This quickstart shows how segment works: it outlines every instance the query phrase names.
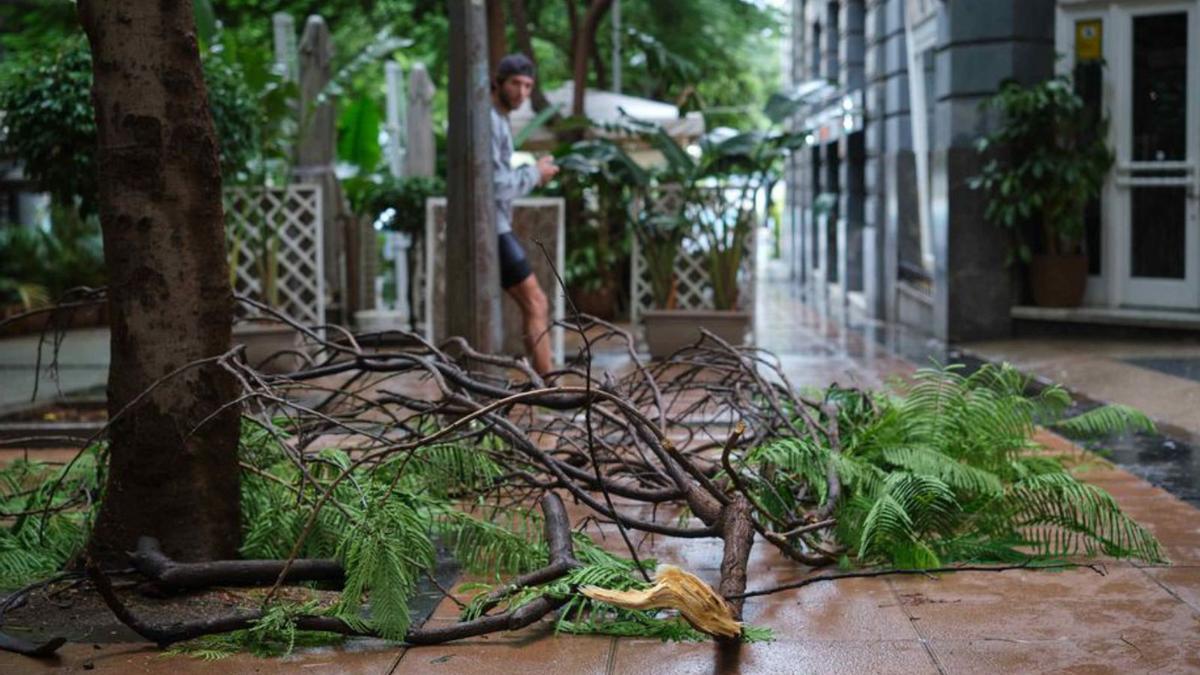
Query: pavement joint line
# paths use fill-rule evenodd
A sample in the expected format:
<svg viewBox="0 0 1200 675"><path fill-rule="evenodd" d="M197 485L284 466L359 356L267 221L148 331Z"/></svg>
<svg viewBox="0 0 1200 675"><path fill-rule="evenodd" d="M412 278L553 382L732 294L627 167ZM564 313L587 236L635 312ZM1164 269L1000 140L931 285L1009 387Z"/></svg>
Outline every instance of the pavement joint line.
<svg viewBox="0 0 1200 675"><path fill-rule="evenodd" d="M909 624L916 635L919 642L929 658L932 664L940 675L947 675L947 671L930 643L929 639L923 634L919 625L919 619L913 616L905 605L893 583L892 579L884 577L884 581L901 611L909 620Z"/></svg>
<svg viewBox="0 0 1200 675"><path fill-rule="evenodd" d="M396 657L391 666L388 670L384 675L393 675L399 666L401 661L408 651L408 647L402 647L399 654Z"/></svg>
<svg viewBox="0 0 1200 675"><path fill-rule="evenodd" d="M1137 569L1145 576L1161 588L1172 597L1192 610L1195 615L1200 619L1200 608L1185 599L1174 590L1164 583L1154 575L1151 574L1146 570L1150 568L1138 567ZM1170 570L1170 567L1165 568Z"/></svg>
<svg viewBox="0 0 1200 675"><path fill-rule="evenodd" d="M613 675L615 671L616 654L619 647L619 642L620 638L617 636L611 636L609 648L607 655L605 671L606 675Z"/></svg>

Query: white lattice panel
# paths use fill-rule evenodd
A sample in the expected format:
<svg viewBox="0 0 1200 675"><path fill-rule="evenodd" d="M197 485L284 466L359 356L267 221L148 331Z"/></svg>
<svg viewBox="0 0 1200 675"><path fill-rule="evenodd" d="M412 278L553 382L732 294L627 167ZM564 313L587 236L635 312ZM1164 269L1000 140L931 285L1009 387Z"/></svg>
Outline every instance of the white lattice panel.
<svg viewBox="0 0 1200 675"><path fill-rule="evenodd" d="M264 240L274 242L276 275L276 309L302 324L316 326L324 324L325 296L323 266L321 210L321 191L319 185L293 184L278 188L229 188L225 190L226 227L232 261L235 265L235 291L265 303L270 301L264 294L264 283L257 260Z"/></svg>
<svg viewBox="0 0 1200 675"><path fill-rule="evenodd" d="M674 267L676 276L676 307L680 309L714 309L713 296L706 256L706 243L694 232L685 239L675 259ZM639 323L641 312L655 308L649 274L638 242L635 237L631 263L631 320L635 325ZM739 308L753 312L754 306L754 279L757 227L756 223L749 230L739 276ZM679 191L673 191L658 195L653 208L659 213L669 213L680 209L679 200L683 198ZM688 213L689 222L695 222L696 213Z"/></svg>

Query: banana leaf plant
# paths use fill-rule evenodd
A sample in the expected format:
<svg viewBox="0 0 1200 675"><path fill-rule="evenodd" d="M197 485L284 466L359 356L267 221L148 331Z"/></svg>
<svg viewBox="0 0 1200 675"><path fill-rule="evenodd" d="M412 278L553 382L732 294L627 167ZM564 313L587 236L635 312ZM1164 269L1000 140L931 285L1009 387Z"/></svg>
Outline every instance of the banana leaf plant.
<svg viewBox="0 0 1200 675"><path fill-rule="evenodd" d="M684 188L682 217L691 225L690 235L705 252L712 289L713 307L719 310L737 309L739 298L738 276L749 248L747 243L755 225L759 196L768 193L780 177L784 159L793 149L804 146L804 134L759 130L740 132L729 129L716 129L700 141L698 158L689 154L669 135L659 128L644 129L644 136L666 159L668 167L666 172Z"/></svg>

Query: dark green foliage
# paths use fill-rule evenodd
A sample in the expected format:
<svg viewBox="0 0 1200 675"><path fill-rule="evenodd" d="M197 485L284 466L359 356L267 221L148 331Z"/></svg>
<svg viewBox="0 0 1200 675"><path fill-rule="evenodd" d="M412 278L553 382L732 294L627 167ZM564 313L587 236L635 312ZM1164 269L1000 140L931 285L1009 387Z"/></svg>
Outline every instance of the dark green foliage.
<svg viewBox="0 0 1200 675"><path fill-rule="evenodd" d="M988 197L985 218L1012 232L1017 258L1028 263L1032 252L1023 234L1025 224L1034 223L1038 226L1042 254L1070 254L1078 252L1084 233L1084 208L1088 201L1098 195L1114 158L1105 141L1107 123L1086 107L1067 76L1060 76L1029 86L1007 81L986 104L1003 114L1003 123L997 131L979 141L978 150L987 160L980 174L971 180L971 187L984 190Z"/></svg>
<svg viewBox="0 0 1200 675"><path fill-rule="evenodd" d="M1034 398L1025 396L1026 379L1012 368L986 366L967 378L950 369L922 369L901 396L884 396L833 387L824 394L827 402L837 404L842 452L832 454L828 440L788 438L768 443L748 453L744 462L746 478L764 509L780 519L799 509L798 487L810 486L809 502L821 504L825 501L825 467L833 465L844 488L835 512L837 541L851 551L857 562L909 568L934 567L949 561L1013 562L1098 554L1157 562L1164 556L1152 534L1124 515L1109 494L1072 476L1059 458L1048 456L1031 438L1038 423L1098 434L1151 426L1145 416L1127 407L1102 408L1071 419L1061 419L1070 401L1065 392L1053 386Z"/></svg>
<svg viewBox="0 0 1200 675"><path fill-rule="evenodd" d="M93 510L87 507L97 500L104 445L96 445L87 449L69 466L61 467L42 462L19 459L0 469L0 513L11 518L0 529L0 589L10 590L60 571L82 548L90 528Z"/></svg>
<svg viewBox="0 0 1200 675"><path fill-rule="evenodd" d="M262 658L287 656L297 647L316 647L338 644L345 638L339 634L296 630L294 617L319 612L316 601L302 603L274 603L267 608L263 617L253 628L226 633L206 636L172 646L166 654L184 654L205 660L217 660L229 657L241 652L247 652Z"/></svg>
<svg viewBox="0 0 1200 675"><path fill-rule="evenodd" d="M382 218L383 225L386 229L418 236L423 233L425 224L426 199L445 195L445 181L440 177L423 177L417 176L396 178L387 173L362 178L351 198L353 207L357 213L373 218Z"/></svg>
<svg viewBox="0 0 1200 675"><path fill-rule="evenodd" d="M82 218L74 208L51 207L52 223L48 231L26 226L0 226L0 305L21 303L27 310L50 304L61 299L68 290L81 286L96 288L105 285L106 277L100 228L96 218Z"/></svg>
<svg viewBox="0 0 1200 675"><path fill-rule="evenodd" d="M21 67L7 68L0 80L0 109L5 112L3 152L21 160L28 176L64 206L77 205L84 216L96 213L97 193L95 158L97 143L91 97L91 57L87 42L78 33L49 48L20 60ZM254 144L247 141L255 135L254 99L242 81L240 71L217 59L205 58L204 74L220 150L223 174L231 177L244 168Z"/></svg>

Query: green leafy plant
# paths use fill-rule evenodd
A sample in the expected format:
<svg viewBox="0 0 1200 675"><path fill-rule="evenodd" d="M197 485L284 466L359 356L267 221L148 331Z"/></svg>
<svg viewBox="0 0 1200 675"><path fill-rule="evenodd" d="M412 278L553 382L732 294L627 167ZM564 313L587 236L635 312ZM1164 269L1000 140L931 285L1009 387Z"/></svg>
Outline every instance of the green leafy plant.
<svg viewBox="0 0 1200 675"><path fill-rule="evenodd" d="M1069 77L1059 76L1027 87L1012 81L1004 83L999 92L985 102L985 106L1001 113L1003 121L995 132L979 140L976 150L988 157L979 175L970 180L970 186L987 194L986 219L1009 231L1013 239L1015 257L1023 262L1030 262L1033 251L1024 233L1026 224L1036 223L1041 252L1048 254L1074 254L1080 252L1084 235L1084 209L1088 201L1099 194L1114 157L1105 142L1107 122L1087 107L1074 91Z"/></svg>
<svg viewBox="0 0 1200 675"><path fill-rule="evenodd" d="M21 161L28 176L63 206L78 206L83 217L95 213L97 204L95 123L91 99L92 68L90 51L81 34L68 38L56 47L22 60L20 67L6 68L0 78L0 110L4 111L3 151ZM204 74L220 149L222 169L225 175L235 174L247 164L252 144L245 142L256 134L252 97L242 81L240 73L217 59L204 58Z"/></svg>
<svg viewBox="0 0 1200 675"><path fill-rule="evenodd" d="M966 377L949 367L920 370L912 384L899 395L885 396L834 387L824 393L825 402L836 409L841 429L840 452L834 452L828 438L786 438L765 444L746 454L744 479L769 517L785 518L798 507L797 485L814 486L808 498L821 505L830 497L825 491L825 472L831 467L841 480L842 492L833 508L837 540L860 564L881 564L904 568L930 568L949 561L1024 562L1097 554L1159 562L1164 554L1154 536L1124 514L1109 494L1072 476L1062 458L1051 456L1032 439L1037 424L1079 433L1104 434L1130 429L1153 428L1147 417L1127 407L1104 407L1073 418L1063 418L1070 401L1064 390L1052 386L1033 398L1025 395L1027 379L1009 367L987 366Z"/></svg>
<svg viewBox="0 0 1200 675"><path fill-rule="evenodd" d="M356 212L368 217L380 219L384 229L420 237L424 231L427 198L445 196L445 182L440 176L428 177L414 176L397 178L388 174L375 174L365 178L361 188L351 196L352 207Z"/></svg>
<svg viewBox="0 0 1200 675"><path fill-rule="evenodd" d="M82 218L76 209L51 206L51 229L43 230L35 227L19 226L0 227L0 305L19 304L26 310L48 305L58 300L70 289L81 286L98 287L104 285L106 277L99 223L95 217Z"/></svg>
<svg viewBox="0 0 1200 675"><path fill-rule="evenodd" d="M747 249L747 242L756 224L759 197L768 193L779 177L784 157L804 143L802 134L778 131L736 131L728 129L715 130L701 140L699 157L694 158L662 129L640 126L645 137L667 160L667 175L684 187L682 216L691 226L690 235L704 252L707 260L714 308L722 310L736 309L739 301L738 279Z"/></svg>

